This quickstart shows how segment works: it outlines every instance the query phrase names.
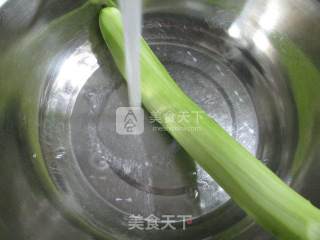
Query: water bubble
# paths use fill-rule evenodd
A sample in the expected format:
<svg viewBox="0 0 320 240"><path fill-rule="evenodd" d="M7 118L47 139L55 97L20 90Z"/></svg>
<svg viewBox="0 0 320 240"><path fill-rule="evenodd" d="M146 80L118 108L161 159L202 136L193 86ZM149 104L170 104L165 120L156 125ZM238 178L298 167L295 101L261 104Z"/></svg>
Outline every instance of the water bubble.
<svg viewBox="0 0 320 240"><path fill-rule="evenodd" d="M106 180L108 178L105 176L100 176L99 179L102 180Z"/></svg>
<svg viewBox="0 0 320 240"><path fill-rule="evenodd" d="M194 198L197 199L199 195L199 194L198 190L194 190Z"/></svg>
<svg viewBox="0 0 320 240"><path fill-rule="evenodd" d="M104 170L108 168L109 167L106 157L104 156L96 155L98 156L94 156L92 160L93 166L99 170Z"/></svg>
<svg viewBox="0 0 320 240"><path fill-rule="evenodd" d="M66 154L65 149L63 148L59 148L57 149L55 155L56 153L55 158L57 160L63 160Z"/></svg>
<svg viewBox="0 0 320 240"><path fill-rule="evenodd" d="M125 164L123 167L124 173L128 175L129 174L131 173L131 165L129 164Z"/></svg>

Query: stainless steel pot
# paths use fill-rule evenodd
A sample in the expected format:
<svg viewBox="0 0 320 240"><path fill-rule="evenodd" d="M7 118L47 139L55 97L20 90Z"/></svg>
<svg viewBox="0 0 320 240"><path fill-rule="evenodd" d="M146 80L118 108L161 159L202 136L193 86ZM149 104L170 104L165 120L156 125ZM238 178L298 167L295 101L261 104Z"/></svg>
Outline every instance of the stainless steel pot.
<svg viewBox="0 0 320 240"><path fill-rule="evenodd" d="M157 123L150 123L150 116L146 118L144 134L138 138L118 136L115 131L115 109L127 105L126 88L100 35L97 18L102 5L79 1L41 0L0 0L0 92L0 140L1 154L0 239L7 239L199 239L273 239L240 210L218 184L198 166L190 158L170 136L163 132L154 131ZM205 0L197 1L185 0L167 1L145 0L144 37L181 87L236 139L279 175L284 180L320 208L320 152L318 147L320 143L320 27L320 3L312 0L261 0L235 1ZM144 217L172 215L174 229L154 230L129 229L133 217L140 215ZM187 228L178 216L189 216Z"/></svg>

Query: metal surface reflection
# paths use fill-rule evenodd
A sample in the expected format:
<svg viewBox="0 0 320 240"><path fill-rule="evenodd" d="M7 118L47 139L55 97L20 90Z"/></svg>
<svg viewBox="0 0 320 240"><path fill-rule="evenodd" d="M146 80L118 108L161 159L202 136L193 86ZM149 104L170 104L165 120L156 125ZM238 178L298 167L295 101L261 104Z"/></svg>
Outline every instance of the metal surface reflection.
<svg viewBox="0 0 320 240"><path fill-rule="evenodd" d="M1 56L0 61L0 136L1 158L0 177L4 194L0 197L0 239L13 239L74 239L111 238L118 239L273 239L257 226L232 202L222 188L198 166L192 160L170 136L153 132L151 125L140 139L121 138L113 131L115 122L114 113L116 108L127 104L126 87L100 35L97 20L100 5L92 5L86 1L34 0L27 3L23 0L0 1ZM145 0L146 21L144 27L144 37L181 87L234 137L286 181L320 207L319 180L320 108L319 89L320 48L319 3L313 0L255 0L241 1ZM127 218L129 214L160 215L169 212L175 214L191 214L194 218L192 226L186 231L129 231ZM177 221L176 226L181 228L181 223Z"/></svg>

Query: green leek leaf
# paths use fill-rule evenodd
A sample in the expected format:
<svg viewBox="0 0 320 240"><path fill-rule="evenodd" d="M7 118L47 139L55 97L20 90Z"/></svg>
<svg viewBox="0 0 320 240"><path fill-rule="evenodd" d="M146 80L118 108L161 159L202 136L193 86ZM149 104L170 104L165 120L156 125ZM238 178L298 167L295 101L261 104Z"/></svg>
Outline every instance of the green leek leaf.
<svg viewBox="0 0 320 240"><path fill-rule="evenodd" d="M192 157L222 186L239 206L260 225L280 239L291 240L320 240L320 211L305 199L288 186L270 170L250 153L227 133L196 104L182 91L152 51L146 42L142 38L141 57L141 72L142 100L145 108L151 113L156 112L161 124ZM103 9L100 14L100 28L104 39L121 73L125 78L124 38L120 12L117 8L109 7ZM188 122L169 121L164 117L168 112L177 114L181 112L198 112L197 116L192 115ZM197 126L197 131L193 131L190 127ZM174 129L184 129L183 131Z"/></svg>

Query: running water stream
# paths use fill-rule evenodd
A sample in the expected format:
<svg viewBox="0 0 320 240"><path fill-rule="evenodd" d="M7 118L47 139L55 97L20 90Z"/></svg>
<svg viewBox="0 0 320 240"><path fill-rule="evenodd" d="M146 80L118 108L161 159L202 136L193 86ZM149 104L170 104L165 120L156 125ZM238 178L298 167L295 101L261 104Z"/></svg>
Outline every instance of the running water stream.
<svg viewBox="0 0 320 240"><path fill-rule="evenodd" d="M125 44L125 50L126 58L125 56L126 64L126 73L127 77L128 89L129 102L131 107L141 107L141 100L140 77L140 51L141 37L142 15L142 0L119 0L123 21L124 26Z"/></svg>

